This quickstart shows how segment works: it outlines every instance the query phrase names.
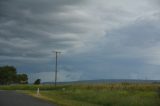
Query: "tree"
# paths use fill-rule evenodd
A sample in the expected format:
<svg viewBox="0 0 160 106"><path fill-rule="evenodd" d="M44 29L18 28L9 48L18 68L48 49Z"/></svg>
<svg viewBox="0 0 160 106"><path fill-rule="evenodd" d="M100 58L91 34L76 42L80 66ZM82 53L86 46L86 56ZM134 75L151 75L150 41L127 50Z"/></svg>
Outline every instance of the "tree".
<svg viewBox="0 0 160 106"><path fill-rule="evenodd" d="M25 74L18 74L17 77L17 83L22 84L28 84L28 76Z"/></svg>
<svg viewBox="0 0 160 106"><path fill-rule="evenodd" d="M15 82L16 78L16 68L12 66L2 66L4 67L0 67L0 84L10 84Z"/></svg>
<svg viewBox="0 0 160 106"><path fill-rule="evenodd" d="M35 80L34 84L37 85L39 85L41 83L41 79L36 79L38 80Z"/></svg>
<svg viewBox="0 0 160 106"><path fill-rule="evenodd" d="M28 82L28 78L26 74L17 74L16 69L15 67L11 66L2 66L4 67L0 67L0 85L5 85L18 83L19 84L27 84Z"/></svg>

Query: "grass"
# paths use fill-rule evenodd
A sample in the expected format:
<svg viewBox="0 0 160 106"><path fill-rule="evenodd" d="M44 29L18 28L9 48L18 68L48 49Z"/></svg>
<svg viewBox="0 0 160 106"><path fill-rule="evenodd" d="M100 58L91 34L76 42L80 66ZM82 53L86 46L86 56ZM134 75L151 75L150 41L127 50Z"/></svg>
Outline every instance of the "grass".
<svg viewBox="0 0 160 106"><path fill-rule="evenodd" d="M68 87L64 85L64 86L59 86L55 88L53 85L3 85L5 86L0 86L0 90L37 90L37 88L40 88L42 90L54 90L59 89L65 86L65 87Z"/></svg>
<svg viewBox="0 0 160 106"><path fill-rule="evenodd" d="M135 84L123 83L120 83L116 84L103 84L89 85L85 84L77 85L63 85L55 87L51 85L40 85L36 86L30 85L20 85L14 86L16 85L8 86L0 86L0 89L9 90L26 90L22 92L24 92L30 95L35 96L36 96L36 89L40 87L40 93L41 95L37 97L39 98L47 100L48 100L57 104L60 106L160 106L160 98L159 94L160 90L160 85L158 84Z"/></svg>

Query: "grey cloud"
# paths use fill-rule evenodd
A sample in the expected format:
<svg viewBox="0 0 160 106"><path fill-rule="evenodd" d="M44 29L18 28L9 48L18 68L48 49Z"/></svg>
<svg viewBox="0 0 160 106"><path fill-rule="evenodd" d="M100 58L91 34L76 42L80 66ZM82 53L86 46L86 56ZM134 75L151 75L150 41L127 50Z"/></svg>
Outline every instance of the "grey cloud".
<svg viewBox="0 0 160 106"><path fill-rule="evenodd" d="M103 73L111 73L113 77L119 75L114 75L120 68L122 73L135 74L136 76L138 72L133 70L144 71L144 67L147 63L143 62L148 60L148 58L142 56L147 53L154 55L151 51L153 47L157 53L159 53L158 49L160 37L159 36L159 15L159 10L150 4L149 0L134 1L126 0L122 1L112 0L103 0L99 1L95 0L0 0L0 55L1 63L20 64L27 69L25 64L29 64L28 72L32 72L32 70L39 72L46 69L51 70L49 67L53 65L52 61L54 53L52 51L57 49L68 51L65 55L61 67L66 76L62 77L70 77L69 73L75 71L76 77L81 71L86 79L87 76L93 78L107 75L98 74L99 71ZM47 60L52 63L46 63ZM128 72L127 70L131 70L133 72ZM136 64L135 68L132 64ZM36 64L36 67L32 66ZM123 75L119 77L126 76ZM35 62L35 64L31 63Z"/></svg>
<svg viewBox="0 0 160 106"><path fill-rule="evenodd" d="M73 33L73 34L78 32L78 27L74 27L70 26L68 20L62 22L62 19L59 20L60 17L55 16L58 15L60 11L61 12L66 13L64 12L69 12L71 11L67 9L67 6L75 6L82 2L73 0L60 0L62 1L56 0L39 1L27 0L17 0L13 1L11 0L7 0L5 1L1 1L0 4L0 26L1 52L1 56L9 56L40 57L47 56L50 49L57 49L55 48L61 49L72 48L72 47L78 39L69 35ZM64 37L67 32L68 36ZM65 17L63 17L64 19L65 20Z"/></svg>
<svg viewBox="0 0 160 106"><path fill-rule="evenodd" d="M113 31L115 32L108 33L111 38L112 38L116 41L117 39L117 44L119 44L124 47L126 46L127 47L131 47L146 48L151 47L157 44L160 40L159 32L160 28L159 25L155 24L149 23L146 21L141 21L143 22L139 22L132 24L134 25L127 26L124 28L117 30Z"/></svg>

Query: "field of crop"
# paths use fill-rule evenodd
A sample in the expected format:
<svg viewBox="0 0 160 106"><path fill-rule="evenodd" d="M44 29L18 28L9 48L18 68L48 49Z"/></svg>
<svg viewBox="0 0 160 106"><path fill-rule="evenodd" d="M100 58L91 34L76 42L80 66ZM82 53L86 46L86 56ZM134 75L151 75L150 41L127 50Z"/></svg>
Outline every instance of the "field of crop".
<svg viewBox="0 0 160 106"><path fill-rule="evenodd" d="M89 85L85 84L79 85L62 85L55 87L51 85L43 85L35 86L31 85L5 86L0 86L0 89L11 90L22 90L26 93L30 95L35 96L42 99L48 100L57 104L60 106L160 106L160 85L158 84L134 84L124 83L121 83L117 84L103 84ZM36 96L36 89L40 87L40 96Z"/></svg>

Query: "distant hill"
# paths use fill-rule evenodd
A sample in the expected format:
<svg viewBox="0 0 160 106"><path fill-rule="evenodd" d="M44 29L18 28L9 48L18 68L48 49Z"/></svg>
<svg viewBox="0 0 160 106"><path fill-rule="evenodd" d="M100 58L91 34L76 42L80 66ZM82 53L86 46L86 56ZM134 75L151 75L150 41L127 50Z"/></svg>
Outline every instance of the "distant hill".
<svg viewBox="0 0 160 106"><path fill-rule="evenodd" d="M84 80L78 81L64 82L56 82L59 84L98 84L113 83L160 83L160 80L145 80L131 79L101 79L97 80ZM43 84L54 84L54 82L43 82Z"/></svg>

